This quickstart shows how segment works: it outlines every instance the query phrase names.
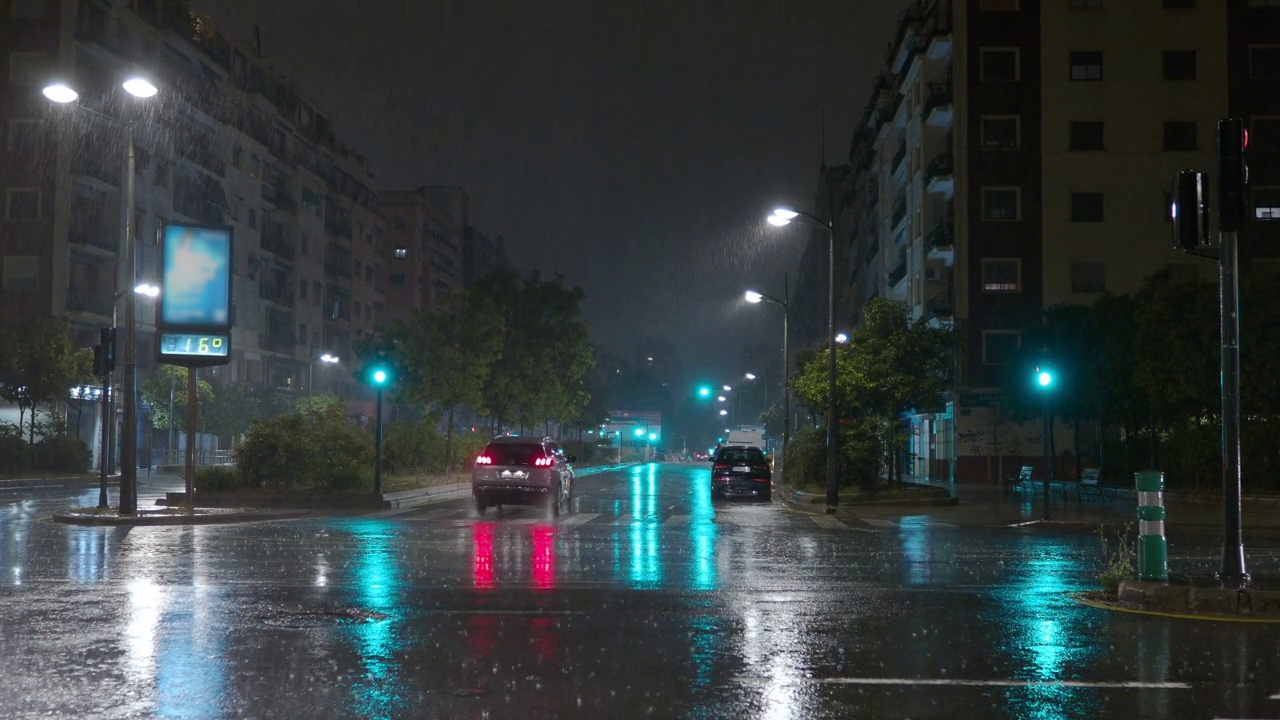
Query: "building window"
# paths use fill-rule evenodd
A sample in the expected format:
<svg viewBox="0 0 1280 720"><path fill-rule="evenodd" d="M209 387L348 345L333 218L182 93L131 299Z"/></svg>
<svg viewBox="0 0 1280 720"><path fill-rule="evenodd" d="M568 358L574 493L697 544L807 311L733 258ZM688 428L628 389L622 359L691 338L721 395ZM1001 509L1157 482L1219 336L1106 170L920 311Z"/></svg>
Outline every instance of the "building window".
<svg viewBox="0 0 1280 720"><path fill-rule="evenodd" d="M1072 9L1102 9L1102 0L1070 0L1069 7Z"/></svg>
<svg viewBox="0 0 1280 720"><path fill-rule="evenodd" d="M299 299L306 300L308 296L308 284L305 280L299 283ZM305 336L305 331L302 335Z"/></svg>
<svg viewBox="0 0 1280 720"><path fill-rule="evenodd" d="M1250 46L1250 78L1261 80L1280 80L1280 46Z"/></svg>
<svg viewBox="0 0 1280 720"><path fill-rule="evenodd" d="M982 219L990 221L1016 221L1020 219L1020 188L1014 187L983 187L982 192Z"/></svg>
<svg viewBox="0 0 1280 720"><path fill-rule="evenodd" d="M402 214L398 214L394 216L393 225L394 229L401 230L407 228L407 222L405 216Z"/></svg>
<svg viewBox="0 0 1280 720"><path fill-rule="evenodd" d="M1103 263L1092 262L1070 263L1070 275L1072 292L1079 293L1102 293L1106 291L1105 284L1105 267Z"/></svg>
<svg viewBox="0 0 1280 720"><path fill-rule="evenodd" d="M1104 221L1104 199L1102 193L1073 193L1071 195L1071 222L1094 223Z"/></svg>
<svg viewBox="0 0 1280 720"><path fill-rule="evenodd" d="M249 209L248 214L248 224L249 228L253 229L257 229L257 216L256 209Z"/></svg>
<svg viewBox="0 0 1280 720"><path fill-rule="evenodd" d="M1102 81L1102 53L1095 51L1072 51L1070 55L1070 80L1075 81Z"/></svg>
<svg viewBox="0 0 1280 720"><path fill-rule="evenodd" d="M48 18L48 8L49 0L11 0L11 17L15 19L38 20Z"/></svg>
<svg viewBox="0 0 1280 720"><path fill-rule="evenodd" d="M355 279L360 280L362 273L362 264L357 260L353 260L353 274Z"/></svg>
<svg viewBox="0 0 1280 720"><path fill-rule="evenodd" d="M1104 123L1099 121L1071 121L1070 125L1069 138L1069 150L1074 151L1104 151Z"/></svg>
<svg viewBox="0 0 1280 720"><path fill-rule="evenodd" d="M397 286L403 286L405 283L405 273L391 273L389 279L391 284Z"/></svg>
<svg viewBox="0 0 1280 720"><path fill-rule="evenodd" d="M16 221L35 221L41 219L41 194L39 190L34 188L6 188L5 197L5 216L7 220Z"/></svg>
<svg viewBox="0 0 1280 720"><path fill-rule="evenodd" d="M27 119L10 119L8 123L7 148L9 152L28 152L34 150L36 143L38 121Z"/></svg>
<svg viewBox="0 0 1280 720"><path fill-rule="evenodd" d="M1180 51L1163 51L1162 59L1163 73L1163 79L1170 81L1187 81L1196 79L1196 52L1192 50Z"/></svg>
<svg viewBox="0 0 1280 720"><path fill-rule="evenodd" d="M164 188L168 188L169 162L167 161L158 159L156 163L154 178L154 182L157 187Z"/></svg>
<svg viewBox="0 0 1280 720"><path fill-rule="evenodd" d="M1015 258L993 259L985 257L982 261L982 288L984 292L1001 293L1020 292L1020 260Z"/></svg>
<svg viewBox="0 0 1280 720"><path fill-rule="evenodd" d="M43 86L49 75L49 63L48 54L41 52L11 52L9 56L9 81L16 85Z"/></svg>
<svg viewBox="0 0 1280 720"><path fill-rule="evenodd" d="M987 365L1007 365L1012 361L1020 345L1020 335L1019 331L1003 330L983 330L983 362Z"/></svg>
<svg viewBox="0 0 1280 720"><path fill-rule="evenodd" d="M3 282L5 288L35 288L39 285L38 256L9 256L3 258Z"/></svg>
<svg viewBox="0 0 1280 720"><path fill-rule="evenodd" d="M1255 218L1259 220L1280 220L1280 187L1258 187L1253 190L1253 196L1255 212Z"/></svg>
<svg viewBox="0 0 1280 720"><path fill-rule="evenodd" d="M1196 7L1195 0L1162 0L1162 7L1165 9L1193 9Z"/></svg>
<svg viewBox="0 0 1280 720"><path fill-rule="evenodd" d="M365 266L365 280L372 283L374 280L374 266Z"/></svg>
<svg viewBox="0 0 1280 720"><path fill-rule="evenodd" d="M1019 11L1020 0L980 0L980 11Z"/></svg>
<svg viewBox="0 0 1280 720"><path fill-rule="evenodd" d="M1017 148L1020 143L1020 122L1018 116L982 116L981 120L982 134L982 147L987 148L1001 148L1006 149Z"/></svg>
<svg viewBox="0 0 1280 720"><path fill-rule="evenodd" d="M394 257L397 259L403 259L407 258L407 247L403 245L397 245L394 250Z"/></svg>
<svg viewBox="0 0 1280 720"><path fill-rule="evenodd" d="M323 287L320 282L313 282L313 296L315 305L320 305L322 301L322 295Z"/></svg>
<svg viewBox="0 0 1280 720"><path fill-rule="evenodd" d="M982 48L981 53L981 80L986 81L1016 81L1020 79L1019 60L1019 48Z"/></svg>
<svg viewBox="0 0 1280 720"><path fill-rule="evenodd" d="M232 153L231 162L233 167L238 169L242 167L243 161L243 148L238 145L234 146Z"/></svg>
<svg viewBox="0 0 1280 720"><path fill-rule="evenodd" d="M1163 150L1168 151L1193 151L1198 149L1196 121L1165 121L1163 125Z"/></svg>

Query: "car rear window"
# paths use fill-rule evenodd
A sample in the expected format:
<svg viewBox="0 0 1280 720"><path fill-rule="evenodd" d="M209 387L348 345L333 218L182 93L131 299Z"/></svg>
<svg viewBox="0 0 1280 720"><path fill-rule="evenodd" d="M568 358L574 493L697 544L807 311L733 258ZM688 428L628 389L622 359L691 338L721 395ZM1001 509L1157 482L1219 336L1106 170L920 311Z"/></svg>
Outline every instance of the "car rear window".
<svg viewBox="0 0 1280 720"><path fill-rule="evenodd" d="M718 462L732 463L760 464L765 463L765 458L761 450L754 448L726 448L721 450L717 458Z"/></svg>
<svg viewBox="0 0 1280 720"><path fill-rule="evenodd" d="M519 443L492 443L486 449L484 454L490 458L493 465L531 465L534 457L541 457L543 453L540 444Z"/></svg>

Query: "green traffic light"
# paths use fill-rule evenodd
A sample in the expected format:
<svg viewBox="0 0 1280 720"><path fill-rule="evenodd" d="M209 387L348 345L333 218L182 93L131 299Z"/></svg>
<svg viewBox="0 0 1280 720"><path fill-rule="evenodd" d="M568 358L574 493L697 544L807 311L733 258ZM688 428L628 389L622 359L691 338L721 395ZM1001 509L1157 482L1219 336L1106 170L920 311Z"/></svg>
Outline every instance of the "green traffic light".
<svg viewBox="0 0 1280 720"><path fill-rule="evenodd" d="M701 386L698 391L699 396L705 398L710 396L712 392L710 386Z"/></svg>
<svg viewBox="0 0 1280 720"><path fill-rule="evenodd" d="M379 369L374 372L373 377L375 384L381 385L385 383L387 379L387 373L383 370Z"/></svg>

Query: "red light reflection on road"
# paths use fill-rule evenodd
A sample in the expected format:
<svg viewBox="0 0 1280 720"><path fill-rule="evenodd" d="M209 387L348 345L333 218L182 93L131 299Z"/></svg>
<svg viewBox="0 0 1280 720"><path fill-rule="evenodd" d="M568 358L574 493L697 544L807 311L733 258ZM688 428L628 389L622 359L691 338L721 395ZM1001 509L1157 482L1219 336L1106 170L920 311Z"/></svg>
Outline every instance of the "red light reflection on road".
<svg viewBox="0 0 1280 720"><path fill-rule="evenodd" d="M493 544L494 523L484 522L478 522L473 525L473 583L476 588L491 589L494 585L494 572L495 568Z"/></svg>
<svg viewBox="0 0 1280 720"><path fill-rule="evenodd" d="M553 589L555 582L555 527L548 525L534 527L532 531L533 541L533 581L536 589Z"/></svg>

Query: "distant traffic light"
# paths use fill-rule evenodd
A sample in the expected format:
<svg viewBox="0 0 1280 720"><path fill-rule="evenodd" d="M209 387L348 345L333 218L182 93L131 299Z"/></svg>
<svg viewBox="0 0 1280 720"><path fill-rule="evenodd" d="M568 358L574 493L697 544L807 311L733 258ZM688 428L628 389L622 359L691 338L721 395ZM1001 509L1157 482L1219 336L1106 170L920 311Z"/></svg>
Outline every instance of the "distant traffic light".
<svg viewBox="0 0 1280 720"><path fill-rule="evenodd" d="M703 385L698 388L698 393L699 397L706 398L710 397L712 390L710 386Z"/></svg>
<svg viewBox="0 0 1280 720"><path fill-rule="evenodd" d="M392 367L385 350L378 350L371 359L366 368L366 374L368 383L374 387L379 389L387 386L392 382Z"/></svg>
<svg viewBox="0 0 1280 720"><path fill-rule="evenodd" d="M1035 377L1038 387L1043 390L1047 390L1052 387L1056 379L1051 369L1047 366L1037 367Z"/></svg>
<svg viewBox="0 0 1280 720"><path fill-rule="evenodd" d="M1240 118L1228 118L1219 121L1218 126L1219 182L1219 209L1220 229L1225 232L1234 232L1239 231L1245 215L1245 194L1248 181L1248 170L1245 160L1245 152L1248 142L1247 130Z"/></svg>

